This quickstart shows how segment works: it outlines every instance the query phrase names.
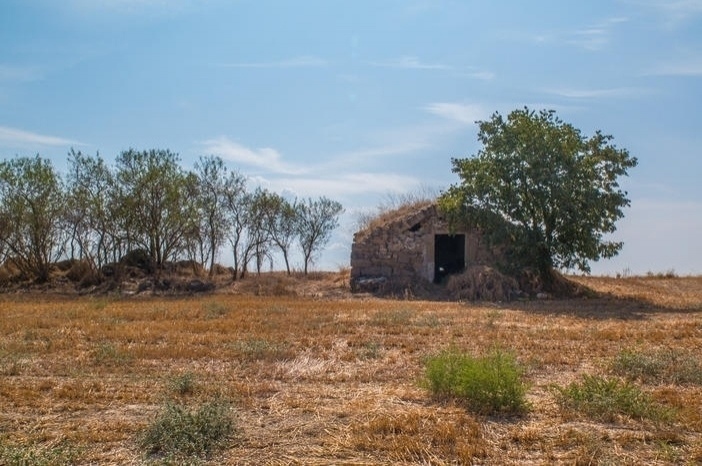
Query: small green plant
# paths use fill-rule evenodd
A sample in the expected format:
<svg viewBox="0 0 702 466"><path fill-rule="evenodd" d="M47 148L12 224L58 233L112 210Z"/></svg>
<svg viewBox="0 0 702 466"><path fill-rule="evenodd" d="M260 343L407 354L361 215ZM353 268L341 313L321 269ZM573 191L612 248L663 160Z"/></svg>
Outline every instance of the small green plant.
<svg viewBox="0 0 702 466"><path fill-rule="evenodd" d="M648 419L654 421L668 421L672 419L674 413L669 409L656 403L645 393L631 383L615 378L608 378L584 374L580 381L575 381L565 387L554 387L556 400L562 409L581 413L590 418L607 422L614 422L618 415L625 415L637 419Z"/></svg>
<svg viewBox="0 0 702 466"><path fill-rule="evenodd" d="M205 404L194 410L182 405L167 403L161 412L142 434L139 440L139 444L148 455L163 458L206 458L216 451L224 447L234 433L234 421L230 413L231 409L230 404L220 400L216 400Z"/></svg>
<svg viewBox="0 0 702 466"><path fill-rule="evenodd" d="M130 362L132 358L129 354L119 350L113 343L100 343L93 352L93 359L96 364L101 365L122 365Z"/></svg>
<svg viewBox="0 0 702 466"><path fill-rule="evenodd" d="M223 317L229 313L229 308L221 303L215 302L210 302L203 305L203 308L205 312L205 319L215 319Z"/></svg>
<svg viewBox="0 0 702 466"><path fill-rule="evenodd" d="M470 410L482 414L522 414L529 409L525 397L527 386L522 380L523 371L513 355L496 348L485 356L476 357L450 350L429 358L425 365L425 383L431 393L437 397L455 398L464 402Z"/></svg>
<svg viewBox="0 0 702 466"><path fill-rule="evenodd" d="M624 350L615 358L612 364L612 371L616 374L634 380L639 380L645 383L664 383L679 384L702 385L702 365L694 355L687 351L665 348L647 353L630 350Z"/></svg>
<svg viewBox="0 0 702 466"><path fill-rule="evenodd" d="M170 391L178 395L184 396L185 395L190 395L194 393L197 387L197 384L195 380L195 375L191 372L187 372L174 376L169 382L168 387Z"/></svg>
<svg viewBox="0 0 702 466"><path fill-rule="evenodd" d="M48 446L36 444L21 445L6 443L0 440L0 464L10 466L69 466L79 463L79 450L74 446L69 443L64 441L52 446Z"/></svg>
<svg viewBox="0 0 702 466"><path fill-rule="evenodd" d="M362 359L376 359L380 357L381 351L383 348L381 344L375 341L368 341L362 345L362 350L360 355Z"/></svg>
<svg viewBox="0 0 702 466"><path fill-rule="evenodd" d="M405 326L410 324L415 312L409 309L395 309L397 310L379 311L371 318L370 323L376 326L396 326L400 325Z"/></svg>

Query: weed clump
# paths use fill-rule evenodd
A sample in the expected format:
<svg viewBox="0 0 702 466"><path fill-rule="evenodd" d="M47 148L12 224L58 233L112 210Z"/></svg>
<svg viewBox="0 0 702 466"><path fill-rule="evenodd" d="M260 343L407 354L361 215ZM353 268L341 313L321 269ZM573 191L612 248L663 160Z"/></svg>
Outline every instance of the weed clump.
<svg viewBox="0 0 702 466"><path fill-rule="evenodd" d="M476 357L451 350L446 351L427 359L425 366L425 384L434 396L442 398L455 398L466 404L470 410L480 414L506 414L513 415L526 413L528 406L525 397L527 386L522 380L523 371L512 354L496 349L484 356Z"/></svg>
<svg viewBox="0 0 702 466"><path fill-rule="evenodd" d="M606 422L614 422L618 416L624 415L634 419L658 421L671 421L674 413L669 409L656 403L645 393L631 383L615 378L609 378L584 374L580 381L575 381L565 387L555 387L554 390L557 402L562 409L581 413L590 418Z"/></svg>
<svg viewBox="0 0 702 466"><path fill-rule="evenodd" d="M674 349L665 348L649 353L638 352L631 350L624 350L616 357L612 364L612 371L616 374L629 379L639 380L645 383L661 383L702 385L702 365L696 357L688 352Z"/></svg>
<svg viewBox="0 0 702 466"><path fill-rule="evenodd" d="M175 394L180 396L191 395L195 392L197 388L197 384L195 376L192 372L186 372L172 377L169 381L168 386L169 390Z"/></svg>
<svg viewBox="0 0 702 466"><path fill-rule="evenodd" d="M190 409L185 406L171 403L167 403L160 414L145 430L142 434L139 443L148 455L171 459L194 458L207 458L215 451L224 447L235 431L234 421L230 413L230 404L216 400L205 404L196 409Z"/></svg>
<svg viewBox="0 0 702 466"><path fill-rule="evenodd" d="M10 466L23 466L27 465L38 466L69 466L78 463L80 455L78 449L69 443L64 441L52 446L46 446L37 444L23 445L8 443L0 440L0 464Z"/></svg>

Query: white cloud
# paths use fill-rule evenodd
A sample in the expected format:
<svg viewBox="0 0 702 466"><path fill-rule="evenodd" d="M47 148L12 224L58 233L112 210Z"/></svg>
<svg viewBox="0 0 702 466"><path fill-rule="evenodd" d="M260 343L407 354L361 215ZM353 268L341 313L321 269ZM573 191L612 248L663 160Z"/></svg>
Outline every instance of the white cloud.
<svg viewBox="0 0 702 466"><path fill-rule="evenodd" d="M334 198L355 195L398 193L403 193L411 191L421 186L421 181L415 177L391 173L372 173L346 173L338 175L332 175L321 177L288 177L267 179L264 183L276 192L293 192L302 197L311 196L316 197L322 195Z"/></svg>
<svg viewBox="0 0 702 466"><path fill-rule="evenodd" d="M355 150L341 154L337 157L342 159L357 160L360 158L372 158L416 152L423 149L427 148L429 144L427 142L415 140L416 141L400 141L387 143L372 147L368 147Z"/></svg>
<svg viewBox="0 0 702 466"><path fill-rule="evenodd" d="M638 97L647 93L648 91L642 88L623 87L619 88L599 89L585 89L563 88L544 89L543 91L547 93L563 97L575 99L586 99L609 98L631 98Z"/></svg>
<svg viewBox="0 0 702 466"><path fill-rule="evenodd" d="M487 113L482 106L475 104L466 104L446 102L441 102L437 103L432 103L425 107L428 112L459 123L463 125L472 125L478 120L485 118Z"/></svg>
<svg viewBox="0 0 702 466"><path fill-rule="evenodd" d="M328 65L327 61L318 57L312 56L300 56L276 61L262 62L226 63L219 65L223 67L240 68L296 68L319 67L323 67Z"/></svg>
<svg viewBox="0 0 702 466"><path fill-rule="evenodd" d="M181 11L188 6L194 6L198 2L191 0L70 0L67 4L76 11L81 12L102 12L113 13L142 14L145 12L154 12L158 11L165 12Z"/></svg>
<svg viewBox="0 0 702 466"><path fill-rule="evenodd" d="M605 19L601 22L573 32L567 42L568 43L582 48L587 50L594 51L601 50L609 43L612 30L615 25L622 23L627 22L629 18L619 17Z"/></svg>
<svg viewBox="0 0 702 466"><path fill-rule="evenodd" d="M687 60L682 60L675 62L662 63L654 67L645 74L651 75L664 76L695 77L702 76L702 58L696 57Z"/></svg>
<svg viewBox="0 0 702 466"><path fill-rule="evenodd" d="M665 27L674 27L683 22L691 20L702 14L702 0L630 0L629 3L648 8L653 10L657 18L661 18Z"/></svg>
<svg viewBox="0 0 702 466"><path fill-rule="evenodd" d="M60 146L83 145L82 143L69 139L58 137L45 135L8 127L0 126L0 143L14 147L19 146L35 145L48 146Z"/></svg>
<svg viewBox="0 0 702 466"><path fill-rule="evenodd" d="M250 166L265 169L271 173L293 174L301 173L305 171L292 166L283 162L280 153L272 148L263 148L251 149L231 140L226 137L222 136L217 138L204 141L203 144L205 152L221 157L223 159Z"/></svg>
<svg viewBox="0 0 702 466"><path fill-rule="evenodd" d="M423 63L418 57L412 56L404 56L397 59L393 59L379 62L370 62L369 64L373 66L387 68L409 69L426 70L449 70L453 69L451 66L438 63Z"/></svg>

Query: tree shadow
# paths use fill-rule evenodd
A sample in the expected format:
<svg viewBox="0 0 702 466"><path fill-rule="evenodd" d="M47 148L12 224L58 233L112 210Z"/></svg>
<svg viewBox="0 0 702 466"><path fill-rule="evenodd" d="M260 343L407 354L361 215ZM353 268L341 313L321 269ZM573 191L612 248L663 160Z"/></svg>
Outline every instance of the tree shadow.
<svg viewBox="0 0 702 466"><path fill-rule="evenodd" d="M630 295L622 296L609 292L601 291L583 284L570 281L578 291L573 296L542 299L527 299L504 303L503 307L541 315L567 315L585 319L602 320L642 320L647 319L656 314L663 314L680 313L687 314L702 313L702 287L697 297L678 304L665 304L643 296ZM612 281L617 280L611 277Z"/></svg>

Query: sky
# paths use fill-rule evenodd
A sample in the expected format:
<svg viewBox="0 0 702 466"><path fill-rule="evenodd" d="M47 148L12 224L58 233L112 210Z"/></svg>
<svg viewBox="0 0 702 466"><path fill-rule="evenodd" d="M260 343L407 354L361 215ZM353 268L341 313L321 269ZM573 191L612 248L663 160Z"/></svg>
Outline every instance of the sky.
<svg viewBox="0 0 702 466"><path fill-rule="evenodd" d="M323 270L347 265L359 213L369 212L388 200L418 192L441 191L459 180L451 171L451 157L471 157L480 150L475 122L519 108L550 109L588 136L599 130L614 137L614 143L640 161L621 182L632 202L612 239L624 241L624 248L616 258L591 264L593 274L702 273L702 56L702 0L521 1L405 0L0 0L0 158L40 154L64 171L70 147L112 161L123 150L169 149L179 154L186 169L201 155L217 155L256 184L287 196L333 198L345 206L342 223L316 265Z"/></svg>

